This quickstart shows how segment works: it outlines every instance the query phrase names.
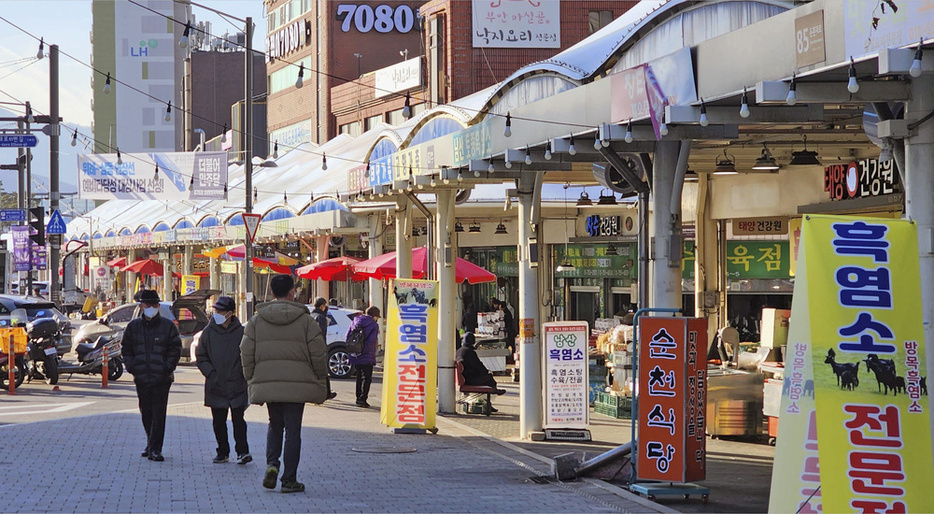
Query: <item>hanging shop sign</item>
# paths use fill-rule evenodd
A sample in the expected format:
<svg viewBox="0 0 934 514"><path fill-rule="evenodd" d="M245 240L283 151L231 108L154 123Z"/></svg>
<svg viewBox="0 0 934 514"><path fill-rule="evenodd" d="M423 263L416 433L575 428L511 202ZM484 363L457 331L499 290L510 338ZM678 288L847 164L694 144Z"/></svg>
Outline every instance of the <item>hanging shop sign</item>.
<svg viewBox="0 0 934 514"><path fill-rule="evenodd" d="M823 9L818 11L795 18L795 35L796 63L798 68L820 63L825 61Z"/></svg>
<svg viewBox="0 0 934 514"><path fill-rule="evenodd" d="M592 237L609 236L615 236L620 235L621 231L620 216L610 216L594 214L586 217L586 233Z"/></svg>
<svg viewBox="0 0 934 514"><path fill-rule="evenodd" d="M374 96L378 98L417 87L421 85L422 81L421 58L417 57L375 71L375 85Z"/></svg>
<svg viewBox="0 0 934 514"><path fill-rule="evenodd" d="M566 259L573 265L573 269L555 272L555 278L608 278L631 279L636 277L636 266L637 246L633 243L614 243L611 248L610 244L576 245L568 245L566 251L564 245L553 245L554 263L562 263Z"/></svg>
<svg viewBox="0 0 934 514"><path fill-rule="evenodd" d="M825 167L824 172L824 191L834 200L844 200L853 198L872 197L895 193L898 188L898 173L896 172L894 159L889 161L881 162L877 159L864 159L846 164L837 164Z"/></svg>
<svg viewBox="0 0 934 514"><path fill-rule="evenodd" d="M544 0L531 2L472 0L472 8L473 48L560 48L561 44L560 31L561 25L559 0Z"/></svg>
<svg viewBox="0 0 934 514"><path fill-rule="evenodd" d="M788 338L792 376L786 371L770 504L771 512L840 512L849 511L934 512L934 499L929 490L934 478L930 432L931 415L925 393L925 356L917 225L911 221L811 215L802 219L802 236Z"/></svg>
<svg viewBox="0 0 934 514"><path fill-rule="evenodd" d="M310 22L306 20L296 20L270 35L266 39L266 48L267 62L273 62L278 58L284 57L297 51L306 45L311 33L310 26Z"/></svg>
<svg viewBox="0 0 934 514"><path fill-rule="evenodd" d="M789 242L785 241L728 241L726 258L727 272L727 277L731 279L781 279L790 277L789 267L790 263ZM682 279L694 279L695 241L684 241L684 255L682 261Z"/></svg>
<svg viewBox="0 0 934 514"><path fill-rule="evenodd" d="M171 153L123 154L118 158L118 154L82 154L77 156L79 175L78 193L80 198L94 200L158 200L162 201L226 199L227 171L227 152L172 152Z"/></svg>
<svg viewBox="0 0 934 514"><path fill-rule="evenodd" d="M181 294L184 295L199 290L201 282L201 277L197 275L182 275L181 280Z"/></svg>
<svg viewBox="0 0 934 514"><path fill-rule="evenodd" d="M768 217L766 218L757 218L735 219L731 220L732 235L783 235L788 233L788 222L787 218L781 217Z"/></svg>
<svg viewBox="0 0 934 514"><path fill-rule="evenodd" d="M381 423L394 428L434 429L435 425L437 386L437 367L438 281L399 279L389 281L389 289L395 294L390 294L387 316L384 382L380 415Z"/></svg>
<svg viewBox="0 0 934 514"><path fill-rule="evenodd" d="M618 122L623 122L633 118L639 118L653 115L653 125L657 125L664 110L664 105L684 105L697 101L696 90L693 71L694 68L690 48L684 48L670 54L641 65L610 75L612 94L611 103L611 119Z"/></svg>
<svg viewBox="0 0 934 514"><path fill-rule="evenodd" d="M640 319L639 340L639 372L637 476L641 479L681 482L704 479L706 474L706 346L707 323L703 318L681 318L648 317Z"/></svg>
<svg viewBox="0 0 934 514"><path fill-rule="evenodd" d="M544 384L545 392L545 428L586 429L589 423L588 340L589 324L584 321L544 323L542 328L545 342L544 365L545 377Z"/></svg>
<svg viewBox="0 0 934 514"><path fill-rule="evenodd" d="M238 263L235 261L220 261L220 272L226 274L238 274Z"/></svg>

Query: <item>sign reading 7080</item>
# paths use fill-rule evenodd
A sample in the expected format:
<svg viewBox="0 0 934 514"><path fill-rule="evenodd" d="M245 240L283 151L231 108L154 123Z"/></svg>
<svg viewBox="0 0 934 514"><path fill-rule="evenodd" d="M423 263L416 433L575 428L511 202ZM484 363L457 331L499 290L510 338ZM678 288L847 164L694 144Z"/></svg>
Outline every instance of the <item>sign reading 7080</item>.
<svg viewBox="0 0 934 514"><path fill-rule="evenodd" d="M387 33L395 31L402 33L409 33L415 26L416 14L412 7L405 5L392 6L384 4L378 5L375 8L368 4L339 4L337 8L337 20L342 22L341 27L342 32L350 32L352 26L362 33L367 33L374 29L380 33Z"/></svg>

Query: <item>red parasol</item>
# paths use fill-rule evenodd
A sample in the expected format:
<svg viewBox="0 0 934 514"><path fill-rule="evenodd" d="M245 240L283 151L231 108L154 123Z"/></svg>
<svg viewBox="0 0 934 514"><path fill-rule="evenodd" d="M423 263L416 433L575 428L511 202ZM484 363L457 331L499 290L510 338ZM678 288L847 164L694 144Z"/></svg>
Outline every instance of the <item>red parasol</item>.
<svg viewBox="0 0 934 514"><path fill-rule="evenodd" d="M365 277L379 279L394 278L396 274L396 252L390 252L351 266L354 272ZM457 283L466 281L470 284L475 284L496 281L496 276L490 272L461 258L457 258L455 264L455 279ZM427 264L427 250L424 246L412 249L412 258L413 278L425 277Z"/></svg>
<svg viewBox="0 0 934 514"><path fill-rule="evenodd" d="M119 269L122 272L135 272L142 275L149 275L162 276L164 273L162 264L151 259L141 259Z"/></svg>
<svg viewBox="0 0 934 514"><path fill-rule="evenodd" d="M314 280L341 281L345 281L349 279L362 280L364 277L356 277L352 270L351 266L362 261L354 257L342 256L310 264L297 269L296 273L299 277Z"/></svg>
<svg viewBox="0 0 934 514"><path fill-rule="evenodd" d="M117 257L106 262L106 265L110 267L121 267L126 266L126 257Z"/></svg>

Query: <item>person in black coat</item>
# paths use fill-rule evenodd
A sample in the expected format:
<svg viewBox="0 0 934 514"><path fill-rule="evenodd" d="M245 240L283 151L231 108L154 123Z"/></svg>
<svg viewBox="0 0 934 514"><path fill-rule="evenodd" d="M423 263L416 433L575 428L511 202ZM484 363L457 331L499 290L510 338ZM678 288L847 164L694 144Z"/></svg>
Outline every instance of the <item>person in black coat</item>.
<svg viewBox="0 0 934 514"><path fill-rule="evenodd" d="M211 408L214 432L218 446L214 463L228 462L230 449L226 422L229 410L232 423L238 464L242 465L252 461L247 438L247 426L244 420L244 413L249 404L248 385L243 375L239 346L243 337L244 327L234 314L236 307L235 301L230 296L220 296L213 306L214 313L208 326L202 331L196 351L196 360L198 368L205 377L204 405Z"/></svg>
<svg viewBox="0 0 934 514"><path fill-rule="evenodd" d="M313 308L310 313L311 317L315 320L325 338L325 343L327 343L327 337L329 321L327 314L327 311L329 307L327 300L322 297L316 297ZM326 378L327 399L332 399L336 397L337 393L331 390L330 378L328 375Z"/></svg>
<svg viewBox="0 0 934 514"><path fill-rule="evenodd" d="M465 385L473 385L493 387L498 395L505 394L506 390L497 389L498 385L495 379L480 359L475 349L475 337L473 333L469 332L464 335L461 348L457 350L455 360L462 363L463 367L463 374Z"/></svg>
<svg viewBox="0 0 934 514"><path fill-rule="evenodd" d="M181 340L178 330L173 321L163 318L160 314L160 298L154 290L142 290L138 296L142 315L130 321L123 333L122 353L127 371L133 375L137 391L142 422L147 436L147 444L141 456L160 463L164 460L162 453L169 390L174 379L174 372L181 356Z"/></svg>

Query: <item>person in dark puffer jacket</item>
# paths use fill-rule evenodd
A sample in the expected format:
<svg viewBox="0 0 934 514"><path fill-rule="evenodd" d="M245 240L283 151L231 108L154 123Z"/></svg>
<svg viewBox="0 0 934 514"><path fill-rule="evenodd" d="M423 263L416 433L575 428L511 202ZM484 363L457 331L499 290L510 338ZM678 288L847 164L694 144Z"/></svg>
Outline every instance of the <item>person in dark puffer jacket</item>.
<svg viewBox="0 0 934 514"><path fill-rule="evenodd" d="M160 298L154 290L140 291L139 298L142 315L130 321L123 333L122 353L127 371L133 375L137 391L142 422L147 436L147 444L141 456L160 463L164 460L162 453L169 390L174 379L174 373L181 355L181 339L177 328L171 320L163 318L159 313Z"/></svg>
<svg viewBox="0 0 934 514"><path fill-rule="evenodd" d="M365 315L359 315L354 318L345 336L345 340L349 340L351 332L358 327L362 327L366 338L362 353L350 355L350 362L356 369L356 405L365 408L371 407L367 401L372 381L373 370L376 360L379 332L378 320L380 316L380 311L378 307L370 306L366 311Z"/></svg>

